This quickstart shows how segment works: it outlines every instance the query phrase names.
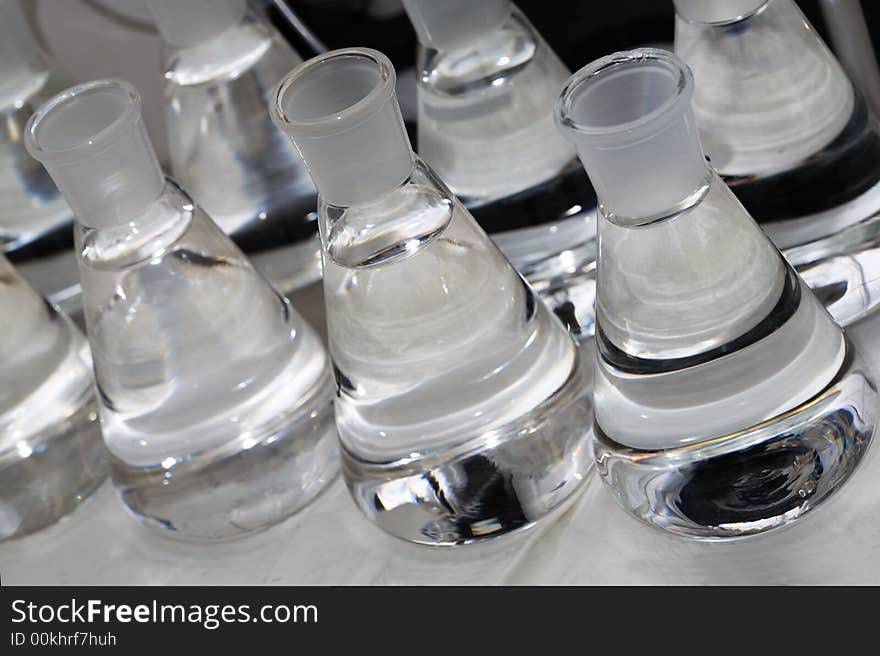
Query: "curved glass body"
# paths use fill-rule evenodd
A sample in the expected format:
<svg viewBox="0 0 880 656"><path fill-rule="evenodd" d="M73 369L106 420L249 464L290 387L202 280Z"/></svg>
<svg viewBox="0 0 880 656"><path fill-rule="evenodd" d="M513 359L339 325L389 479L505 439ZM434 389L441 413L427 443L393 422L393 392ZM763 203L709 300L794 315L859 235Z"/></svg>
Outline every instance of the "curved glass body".
<svg viewBox="0 0 880 656"><path fill-rule="evenodd" d="M48 525L73 510L101 484L106 474L106 463L96 411L90 354L86 341L70 320L42 298L20 277L6 259L0 254L0 410L0 539L22 536Z"/></svg>
<svg viewBox="0 0 880 656"><path fill-rule="evenodd" d="M557 105L558 122L573 141L599 192L596 330L595 447L599 471L625 509L643 521L681 535L709 539L745 536L783 525L811 509L839 487L861 459L875 431L879 399L872 378L838 326L703 157L690 102L694 79L684 64L667 51L643 49L599 59L572 76Z"/></svg>
<svg viewBox="0 0 880 656"><path fill-rule="evenodd" d="M17 0L1 0L0 5L0 124L4 125L0 133L0 247L21 271L41 292L58 301L76 293L76 276L71 253L73 213L41 164L29 156L24 146L23 135L26 121L39 105L66 86L63 78L47 61L31 32Z"/></svg>
<svg viewBox="0 0 880 656"><path fill-rule="evenodd" d="M319 213L325 249L324 283L330 344L339 391L335 413L350 485L360 506L384 528L413 540L438 544L467 542L528 525L565 502L580 485L589 469L589 455L584 443L589 423L586 381L575 345L558 321L481 230L471 216L418 159L408 182L373 205L341 208L321 203ZM437 517L422 516L430 507Z"/></svg>
<svg viewBox="0 0 880 656"><path fill-rule="evenodd" d="M181 189L163 177L141 118L139 95L129 84L116 80L99 80L70 88L41 107L26 126L28 151L42 161L76 212L75 237L87 329L93 357L100 416L115 485L127 509L142 522L184 539L211 540L237 536L276 524L314 498L336 471L336 434L331 421L333 389L328 357L316 334L253 266L217 225Z"/></svg>
<svg viewBox="0 0 880 656"><path fill-rule="evenodd" d="M131 243L131 223L112 229L93 229L79 225L76 232L85 314L94 360L104 438L112 458L114 481L127 507L143 521L186 538L223 538L269 526L303 506L330 480L335 469L335 434L330 417L332 392L328 358L316 334L184 193L170 183L160 198L136 220L140 240Z"/></svg>
<svg viewBox="0 0 880 656"><path fill-rule="evenodd" d="M552 104L569 71L517 8L512 7L509 17L501 26L466 42L441 50L421 45L418 51L419 86L418 151L467 206L477 206L527 190L562 174L576 157L573 148L558 135L553 124Z"/></svg>
<svg viewBox="0 0 880 656"><path fill-rule="evenodd" d="M754 218L823 299L836 319L847 324L871 309L877 301L865 287L880 264L877 248L880 205L880 125L831 53L792 0L756 2L741 16L707 16L689 0L677 0L676 52L693 70L696 81L694 111L708 158Z"/></svg>
<svg viewBox="0 0 880 656"><path fill-rule="evenodd" d="M600 212L599 224L600 257L597 290L597 338L599 358L595 391L596 421L606 435L631 448L650 450L671 448L727 435L786 413L820 393L837 377L847 357L843 334L797 275L790 269L716 174L710 170L696 203L663 220L621 226Z"/></svg>
<svg viewBox="0 0 880 656"><path fill-rule="evenodd" d="M595 256L595 195L571 147L555 131L551 106L570 72L516 6L511 3L497 3L505 19L482 30L463 30L454 42L420 43L418 51L418 152L452 190L513 263L578 337L592 333L593 267ZM406 4L414 21L424 17L434 21L434 7L422 8L421 2ZM465 23L481 10L480 3L464 3L455 11Z"/></svg>
<svg viewBox="0 0 880 656"><path fill-rule="evenodd" d="M320 251L315 213L316 193L299 155L284 135L271 122L267 109L272 85L302 61L272 26L248 12L241 22L216 37L188 47L163 46L166 116L172 173L188 192L283 291L294 289L320 278Z"/></svg>
<svg viewBox="0 0 880 656"><path fill-rule="evenodd" d="M406 184L374 205L344 208L322 205L320 209L322 236L326 244L325 281L329 337L340 387L337 421L343 443L351 455L368 462L393 462L455 448L462 442L516 420L520 415L550 398L572 375L577 360L574 345L549 312L451 194L445 194L436 177L419 161ZM381 231L369 229L381 221Z"/></svg>
<svg viewBox="0 0 880 656"><path fill-rule="evenodd" d="M384 54L366 49L345 49L311 59L279 83L272 118L297 144L319 189L319 225L324 251L324 286L330 349L338 388L336 410L346 481L357 503L369 518L393 535L415 542L448 546L488 538L529 526L569 502L590 472L588 380L575 345L563 327L436 175L412 152L395 97L395 71Z"/></svg>

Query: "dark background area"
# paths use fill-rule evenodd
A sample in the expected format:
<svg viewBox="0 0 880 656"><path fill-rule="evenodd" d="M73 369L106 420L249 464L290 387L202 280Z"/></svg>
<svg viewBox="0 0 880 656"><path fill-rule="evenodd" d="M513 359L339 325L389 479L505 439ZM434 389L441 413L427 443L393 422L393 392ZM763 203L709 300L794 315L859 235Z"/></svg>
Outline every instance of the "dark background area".
<svg viewBox="0 0 880 656"><path fill-rule="evenodd" d="M576 70L592 60L615 51L649 44L672 43L674 22L672 0L515 0L518 5L571 70ZM391 58L399 71L414 64L416 41L414 32L404 13L384 20L368 15L366 0L285 0L329 47L366 46L381 50ZM880 3L861 1L876 50L880 53ZM829 41L822 13L816 0L797 0L798 5L825 40ZM296 43L304 55L308 48Z"/></svg>

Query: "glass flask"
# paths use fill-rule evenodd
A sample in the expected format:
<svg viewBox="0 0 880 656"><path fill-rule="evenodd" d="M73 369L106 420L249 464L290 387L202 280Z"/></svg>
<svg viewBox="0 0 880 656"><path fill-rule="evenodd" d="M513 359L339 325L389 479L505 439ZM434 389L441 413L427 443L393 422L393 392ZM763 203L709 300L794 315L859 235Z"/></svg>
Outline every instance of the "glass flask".
<svg viewBox="0 0 880 656"><path fill-rule="evenodd" d="M597 362L594 395L596 457L600 474L627 512L648 523L681 535L709 539L745 536L780 526L810 510L840 486L859 462L869 444L877 422L878 395L875 382L835 322L705 160L690 104L695 84L688 68L672 52L644 49L603 57L577 72L565 86L555 110L560 129L575 145L599 197L597 283Z"/></svg>
<svg viewBox="0 0 880 656"><path fill-rule="evenodd" d="M69 513L98 488L106 476L107 466L97 417L90 356L87 342L71 321L39 295L16 271L5 257L0 253L0 540L22 536L43 528Z"/></svg>
<svg viewBox="0 0 880 656"><path fill-rule="evenodd" d="M344 475L356 502L370 519L391 534L414 542L443 545L466 543L526 527L569 501L590 471L588 385L576 346L564 328L429 167L412 153L395 95L395 71L386 56L371 49L336 50L310 60L281 80L273 107L273 119L294 140L319 191L319 227L324 248L324 283L330 350L337 382L336 421L342 445Z"/></svg>
<svg viewBox="0 0 880 656"><path fill-rule="evenodd" d="M880 295L864 285L880 276L880 124L832 54L792 0L743 0L710 3L697 0L674 0L677 9L675 51L691 67L697 83L692 104L707 156L734 193L840 322L846 325L863 315L880 300Z"/></svg>
<svg viewBox="0 0 880 656"><path fill-rule="evenodd" d="M0 123L4 127L0 131L0 248L30 282L43 294L58 302L77 297L78 287L75 260L72 253L72 229L73 213L41 164L30 157L23 144L24 125L37 106L66 86L65 81L44 55L31 31L18 0L0 0Z"/></svg>
<svg viewBox="0 0 880 656"><path fill-rule="evenodd" d="M166 121L172 175L214 221L241 247L257 267L285 293L320 279L320 241L317 234L315 189L294 147L268 118L268 92L286 72L303 61L270 23L248 8L246 0L151 0L147 1L163 40L163 62Z"/></svg>
<svg viewBox="0 0 880 656"><path fill-rule="evenodd" d="M99 412L114 483L125 506L141 522L183 539L207 540L231 537L270 526L302 507L334 476L336 462L336 438L332 420L333 387L327 355L315 333L253 267L222 231L174 182L163 177L141 119L140 98L127 82L102 79L76 86L46 102L27 123L25 137L29 152L43 162L76 214L75 235L85 315L99 395Z"/></svg>
<svg viewBox="0 0 880 656"><path fill-rule="evenodd" d="M508 0L450 0L442 3L429 0L403 0L418 35L418 153L461 200L515 266L571 329L576 338L593 332L595 240L595 194L571 146L556 133L551 108L570 72L516 6Z"/></svg>

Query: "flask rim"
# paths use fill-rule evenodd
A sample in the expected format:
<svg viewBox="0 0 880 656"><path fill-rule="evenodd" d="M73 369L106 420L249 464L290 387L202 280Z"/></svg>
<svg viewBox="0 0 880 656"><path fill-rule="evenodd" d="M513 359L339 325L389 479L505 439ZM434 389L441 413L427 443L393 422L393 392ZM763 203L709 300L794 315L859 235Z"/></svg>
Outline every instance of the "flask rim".
<svg viewBox="0 0 880 656"><path fill-rule="evenodd" d="M29 119L25 127L24 134L25 147L32 157L42 162L70 162L92 157L115 143L119 135L131 129L141 120L141 98L136 89L129 83L121 79L109 78L82 83L69 88L57 94L40 106ZM74 143L53 146L43 133L44 124L47 119L58 115L70 107L71 102L77 99L86 98L99 94L109 94L123 100L115 117L96 131L84 135Z"/></svg>
<svg viewBox="0 0 880 656"><path fill-rule="evenodd" d="M340 133L357 126L380 110L395 94L396 72L389 58L379 51L369 48L354 47L330 51L310 59L288 73L273 90L270 111L273 121L283 131L292 137L321 137ZM333 66L353 59L363 60L375 66L378 76L376 83L367 94L343 108L320 116L298 118L285 109L287 93L304 79L329 66Z"/></svg>
<svg viewBox="0 0 880 656"><path fill-rule="evenodd" d="M553 116L562 130L570 130L598 142L625 140L630 143L653 134L669 122L678 118L689 109L694 89L694 78L689 68L673 53L665 50L650 48L640 48L635 50L619 52L598 59L580 69L569 78L555 104ZM625 70L654 69L658 68L669 74L674 82L665 98L630 120L593 123L581 116L576 106L588 93L596 93L595 86L612 75Z"/></svg>

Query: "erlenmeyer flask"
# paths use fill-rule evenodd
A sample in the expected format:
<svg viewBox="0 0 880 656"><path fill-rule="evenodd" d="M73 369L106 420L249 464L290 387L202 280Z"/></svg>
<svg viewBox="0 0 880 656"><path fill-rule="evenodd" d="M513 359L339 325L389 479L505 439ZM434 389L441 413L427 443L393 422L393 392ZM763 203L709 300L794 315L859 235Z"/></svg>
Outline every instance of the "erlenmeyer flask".
<svg viewBox="0 0 880 656"><path fill-rule="evenodd" d="M626 510L641 520L682 535L713 539L746 535L785 524L806 512L835 490L859 462L876 427L878 397L876 386L837 325L717 175L705 162L690 103L694 87L692 74L676 56L666 51L645 49L603 57L575 74L565 87L556 109L561 129L575 144L598 194L597 363L594 397L598 470Z"/></svg>
<svg viewBox="0 0 880 656"><path fill-rule="evenodd" d="M61 301L76 294L77 286L75 261L72 255L72 229L73 213L41 164L29 156L23 144L24 125L37 106L66 86L65 82L43 54L30 30L18 0L0 0L0 122L4 126L0 133L0 248L38 290L54 300Z"/></svg>
<svg viewBox="0 0 880 656"><path fill-rule="evenodd" d="M302 60L268 21L249 9L245 0L149 0L148 4L163 38L163 63L167 131L172 175L227 234L231 235L258 268L284 293L320 279L320 248L316 219L316 192L302 162L289 140L270 122L268 111L268 93L281 77Z"/></svg>
<svg viewBox="0 0 880 656"><path fill-rule="evenodd" d="M45 103L28 122L25 137L28 150L44 164L76 213L75 233L85 315L99 393L99 411L115 484L125 505L139 520L183 538L212 539L229 537L263 528L283 519L314 497L335 472L336 440L332 419L332 383L328 358L315 333L251 265L229 239L179 187L163 177L141 119L139 96L128 83L105 79L76 86Z"/></svg>
<svg viewBox="0 0 880 656"><path fill-rule="evenodd" d="M418 152L458 197L516 267L569 326L576 337L593 332L595 238L595 194L576 158L574 149L556 133L551 110L559 90L570 72L514 4L506 0L447 0L403 0L418 35Z"/></svg>
<svg viewBox="0 0 880 656"><path fill-rule="evenodd" d="M740 0L725 3L696 0L674 0L677 9L675 51L692 68L695 78L694 111L707 156L734 193L823 301L837 320L846 324L867 313L880 299L880 295L863 287L880 273L880 125L835 59L792 0Z"/></svg>
<svg viewBox="0 0 880 656"><path fill-rule="evenodd" d="M24 535L40 529L72 511L98 487L105 478L107 466L97 417L90 357L87 342L70 320L36 293L0 253L0 540Z"/></svg>
<svg viewBox="0 0 880 656"><path fill-rule="evenodd" d="M343 447L344 474L355 500L368 517L395 536L430 544L456 544L493 536L532 524L571 498L589 472L589 407L583 369L573 340L445 186L411 150L395 95L395 72L388 58L376 51L356 48L333 51L308 61L281 81L273 108L273 119L296 143L319 191L319 226L324 247L324 281L330 349L337 381L336 421Z"/></svg>

